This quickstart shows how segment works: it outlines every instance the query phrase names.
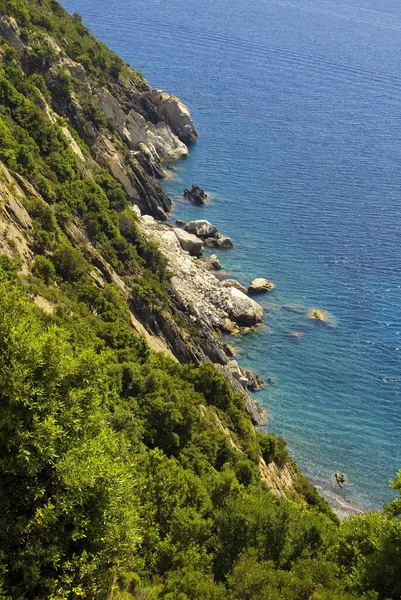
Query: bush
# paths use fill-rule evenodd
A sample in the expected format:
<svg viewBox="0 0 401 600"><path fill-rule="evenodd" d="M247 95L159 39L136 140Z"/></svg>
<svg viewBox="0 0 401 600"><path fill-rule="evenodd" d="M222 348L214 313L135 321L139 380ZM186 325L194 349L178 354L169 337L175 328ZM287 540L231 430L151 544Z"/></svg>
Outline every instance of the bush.
<svg viewBox="0 0 401 600"><path fill-rule="evenodd" d="M275 435L270 433L268 434L259 434L258 437L259 446L266 464L274 462L279 466L282 467L286 464L289 459L288 453L286 450L286 441Z"/></svg>
<svg viewBox="0 0 401 600"><path fill-rule="evenodd" d="M50 259L44 256L36 256L35 262L32 269L32 273L38 277L42 279L48 285L54 281L56 277L56 271L54 266Z"/></svg>

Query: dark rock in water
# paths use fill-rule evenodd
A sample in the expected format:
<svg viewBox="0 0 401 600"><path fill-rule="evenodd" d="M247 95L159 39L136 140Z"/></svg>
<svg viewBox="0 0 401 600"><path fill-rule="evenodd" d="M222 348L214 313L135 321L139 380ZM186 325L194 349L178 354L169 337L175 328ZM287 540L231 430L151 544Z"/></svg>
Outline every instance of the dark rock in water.
<svg viewBox="0 0 401 600"><path fill-rule="evenodd" d="M182 226L182 227L186 225L187 222L181 219L177 219L176 222L176 223L178 226Z"/></svg>
<svg viewBox="0 0 401 600"><path fill-rule="evenodd" d="M251 369L247 368L241 368L242 372L248 381L248 388L253 391L258 391L264 388L265 384L265 382L261 377L254 373Z"/></svg>
<svg viewBox="0 0 401 600"><path fill-rule="evenodd" d="M333 476L335 482L341 487L346 484L346 475L340 472L335 472Z"/></svg>
<svg viewBox="0 0 401 600"><path fill-rule="evenodd" d="M192 189L185 189L184 192L184 197L185 197L190 200L196 204L201 204L199 205L205 204L208 198L208 195L197 185L192 185Z"/></svg>
<svg viewBox="0 0 401 600"><path fill-rule="evenodd" d="M191 221L185 225L185 230L189 233L193 234L201 238L208 238L214 236L217 232L217 227L208 221L206 220L195 220Z"/></svg>

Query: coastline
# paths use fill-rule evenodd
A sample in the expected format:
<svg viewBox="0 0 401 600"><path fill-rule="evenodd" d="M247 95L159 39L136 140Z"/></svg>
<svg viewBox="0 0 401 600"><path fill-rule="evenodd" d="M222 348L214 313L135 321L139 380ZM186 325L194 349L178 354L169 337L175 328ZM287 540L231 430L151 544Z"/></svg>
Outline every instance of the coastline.
<svg viewBox="0 0 401 600"><path fill-rule="evenodd" d="M365 513L369 510L356 502L346 499L341 490L328 481L324 481L317 479L312 476L307 476L303 473L309 483L313 485L317 490L319 494L328 504L336 516L341 520L343 520L349 517ZM253 394L246 394L253 400L253 405L258 407L258 410L263 409L264 413L264 420L261 422L254 421L254 426L264 427L268 422L268 407L261 406ZM218 255L223 271L214 272L214 275L223 274L225 278L231 280L236 278L236 274L235 270L225 271L224 258L224 252L220 251ZM232 344L239 347L238 357L239 368L241 368L241 342L232 335L226 333L225 340L230 348ZM170 214L168 221L161 226L173 228L174 221L180 221L180 211L174 210L174 217ZM309 313L314 309L309 309L309 312L303 307L306 317L310 320L315 320ZM203 212L207 206L202 206L203 210L199 213L199 218L207 218L207 213ZM331 325L334 319L331 314L329 319L316 319L318 321L322 320ZM170 175L169 180L174 178L174 171L168 170ZM257 333L258 327L263 327L265 322L254 328ZM172 210L177 208L172 199ZM215 253L215 248L210 251ZM233 240L235 245L235 237ZM230 345L230 337L232 341ZM329 313L323 312L328 315Z"/></svg>

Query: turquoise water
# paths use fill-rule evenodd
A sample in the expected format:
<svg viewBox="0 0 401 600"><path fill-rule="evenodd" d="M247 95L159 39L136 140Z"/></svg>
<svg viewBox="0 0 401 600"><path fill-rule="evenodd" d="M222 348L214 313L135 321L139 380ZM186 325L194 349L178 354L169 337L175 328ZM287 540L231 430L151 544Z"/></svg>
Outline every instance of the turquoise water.
<svg viewBox="0 0 401 600"><path fill-rule="evenodd" d="M401 466L401 4L383 0L349 0L345 5L332 1L218 0L134 0L63 0L67 10L79 12L92 31L156 85L176 94L189 105L200 135L187 160L175 165L175 177L165 188L176 199L175 218L208 218L235 241L235 250L219 253L225 269L245 284L258 275L276 282L276 291L262 298L269 327L234 340L241 348L241 361L275 382L257 396L271 414L270 428L287 438L291 452L307 475L329 487L331 473L340 469L350 477L344 496L367 507L379 506L382 499L393 497L387 483ZM180 198L183 188L196 182L213 195L208 207L192 207ZM332 327L309 321L304 313L307 307L326 308L336 319ZM300 340L290 335L291 330L304 333Z"/></svg>

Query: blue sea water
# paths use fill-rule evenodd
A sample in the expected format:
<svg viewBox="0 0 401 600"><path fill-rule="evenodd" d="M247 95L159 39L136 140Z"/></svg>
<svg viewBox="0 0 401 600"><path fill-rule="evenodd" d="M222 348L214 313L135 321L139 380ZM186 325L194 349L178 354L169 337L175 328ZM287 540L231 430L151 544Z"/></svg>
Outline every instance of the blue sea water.
<svg viewBox="0 0 401 600"><path fill-rule="evenodd" d="M176 177L164 185L175 200L174 218L208 218L235 241L235 250L219 253L225 269L245 284L258 275L276 282L276 291L260 299L266 310L267 327L233 340L241 347L240 361L275 381L256 397L270 410L270 429L286 438L293 456L308 476L330 490L330 475L337 470L347 473L350 484L343 491L345 498L370 509L393 497L387 483L401 467L401 4L390 0L221 0L62 0L68 11L78 11L92 31L156 86L178 95L190 108L200 135L187 160L174 165ZM193 207L181 199L182 189L196 182L213 195L208 207ZM307 320L305 310L310 306L329 310L335 320L331 327ZM300 339L289 335L292 330L303 334Z"/></svg>

